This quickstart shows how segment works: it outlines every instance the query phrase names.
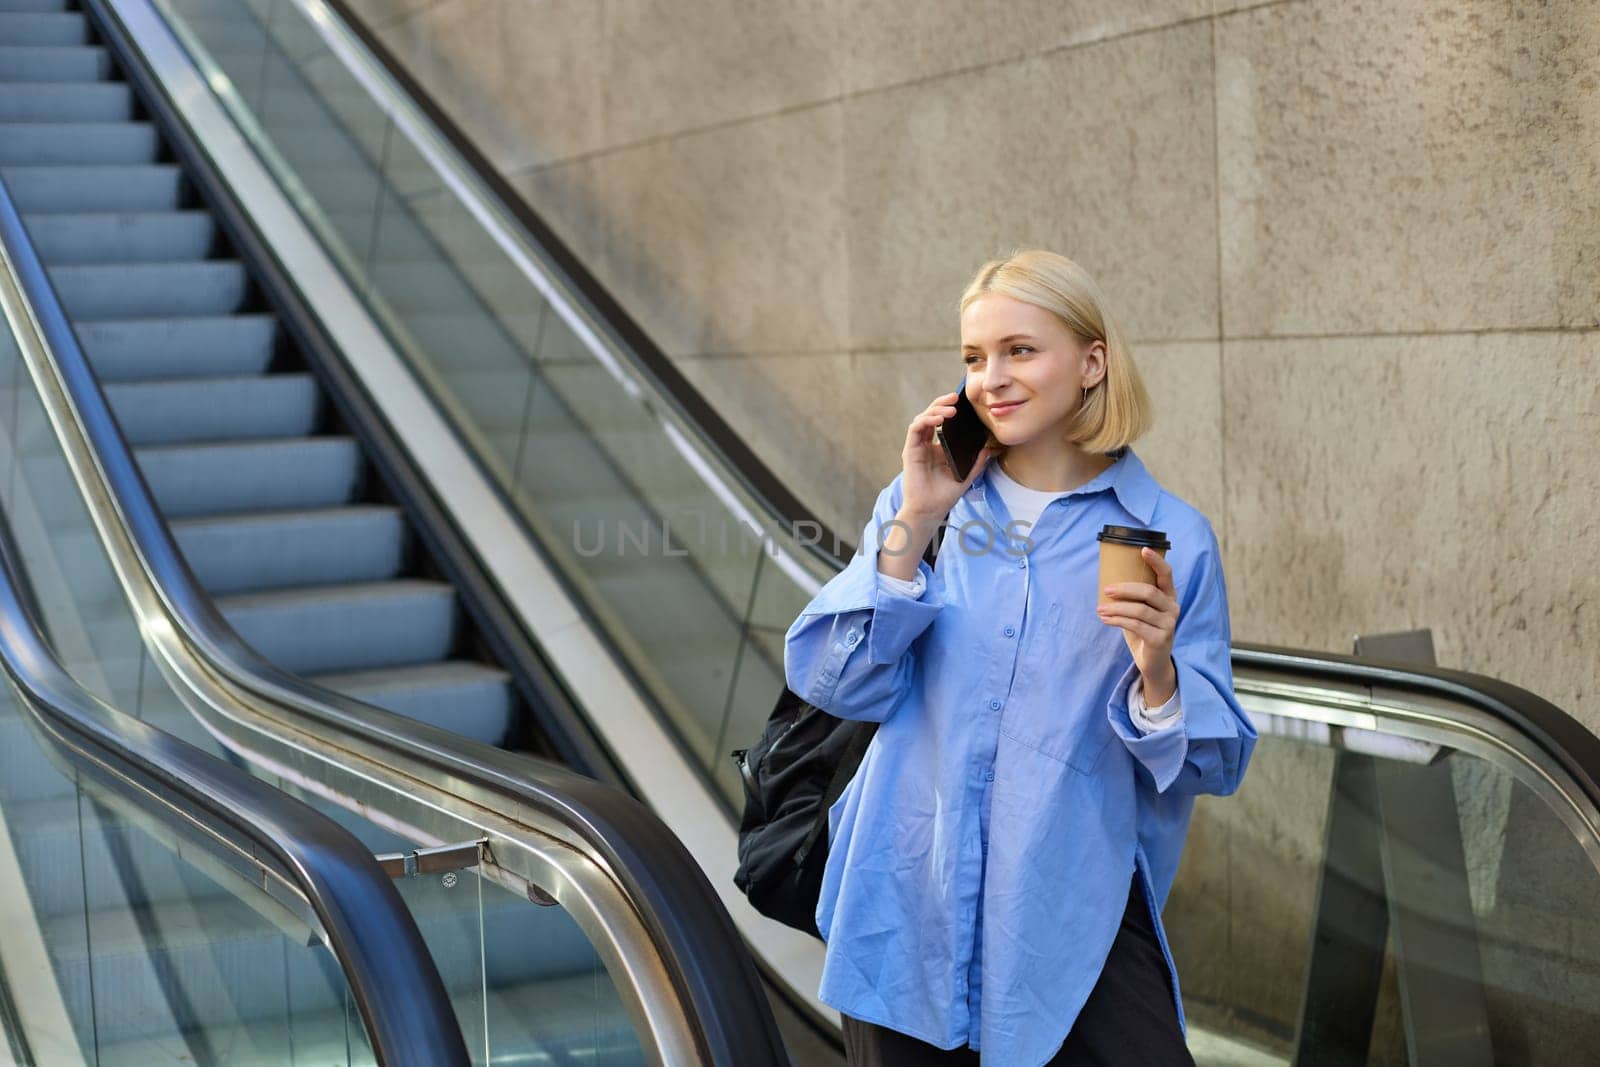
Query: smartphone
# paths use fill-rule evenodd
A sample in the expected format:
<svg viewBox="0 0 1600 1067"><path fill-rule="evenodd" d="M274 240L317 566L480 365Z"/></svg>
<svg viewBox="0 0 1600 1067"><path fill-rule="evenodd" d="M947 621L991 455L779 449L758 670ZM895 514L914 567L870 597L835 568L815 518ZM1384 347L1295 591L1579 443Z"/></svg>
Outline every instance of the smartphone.
<svg viewBox="0 0 1600 1067"><path fill-rule="evenodd" d="M935 436L942 447L951 469L958 481L965 481L973 466L989 439L989 432L965 393L965 378L956 391L956 413L935 429Z"/></svg>

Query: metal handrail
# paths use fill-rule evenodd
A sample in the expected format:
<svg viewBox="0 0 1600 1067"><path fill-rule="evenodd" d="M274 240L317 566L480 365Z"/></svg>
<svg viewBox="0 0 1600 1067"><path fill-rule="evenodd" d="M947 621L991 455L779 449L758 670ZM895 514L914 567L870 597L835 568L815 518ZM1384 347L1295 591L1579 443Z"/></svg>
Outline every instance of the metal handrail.
<svg viewBox="0 0 1600 1067"><path fill-rule="evenodd" d="M670 1065L786 1063L787 1056L755 965L721 902L691 855L656 814L630 796L553 764L515 755L322 689L271 664L240 639L190 572L158 508L13 208L0 211L0 238L15 251L18 278L43 342L28 363L83 497L158 664L188 706L220 741L312 793L363 809L419 841L438 845L462 838L461 824L489 839L482 873L531 900L564 905L592 938L639 1030L650 1037L645 1052ZM150 78L107 5L91 0L86 6L136 84ZM199 153L178 116L157 92L145 93L182 152Z"/></svg>
<svg viewBox="0 0 1600 1067"><path fill-rule="evenodd" d="M1503 725L1506 734L1518 737L1530 750L1544 755L1563 772L1589 805L1600 809L1600 738L1559 706L1523 688L1489 676L1437 666L1383 661L1371 658L1250 643L1234 643L1231 650L1235 676L1289 679L1316 686L1347 683L1385 694L1387 702L1400 705L1417 701L1442 701L1488 717Z"/></svg>
<svg viewBox="0 0 1600 1067"><path fill-rule="evenodd" d="M307 805L203 751L105 703L77 683L57 661L26 593L8 530L0 522L0 665L54 760L66 766L79 781L88 781L192 839L198 829L208 843L222 849L264 889L290 893L309 909L345 975L380 1063L396 1065L468 1064L467 1050L445 987L411 913L373 855L349 831ZM16 216L0 179L0 230L9 242Z"/></svg>

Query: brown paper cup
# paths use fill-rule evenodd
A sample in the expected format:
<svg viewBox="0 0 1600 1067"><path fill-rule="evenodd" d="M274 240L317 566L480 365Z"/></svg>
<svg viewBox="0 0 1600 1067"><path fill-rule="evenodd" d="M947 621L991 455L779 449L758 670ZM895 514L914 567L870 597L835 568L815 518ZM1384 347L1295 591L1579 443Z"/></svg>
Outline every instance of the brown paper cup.
<svg viewBox="0 0 1600 1067"><path fill-rule="evenodd" d="M1099 579L1097 587L1097 608L1109 602L1104 592L1105 587L1119 583L1138 582L1157 584L1154 570L1142 557L1142 547L1151 547L1164 558L1171 546L1163 531L1107 525L1100 533Z"/></svg>

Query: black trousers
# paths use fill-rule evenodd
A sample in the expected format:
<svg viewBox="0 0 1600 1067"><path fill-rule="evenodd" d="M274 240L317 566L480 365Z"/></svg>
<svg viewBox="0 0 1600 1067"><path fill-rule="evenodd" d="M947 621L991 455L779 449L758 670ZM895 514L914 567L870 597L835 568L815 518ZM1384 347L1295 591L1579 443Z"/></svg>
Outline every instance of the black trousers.
<svg viewBox="0 0 1600 1067"><path fill-rule="evenodd" d="M1123 919L1102 973L1059 1052L1046 1067L1074 1067L1078 1065L1138 1065L1142 1067L1193 1067L1194 1062L1184 1042L1165 962L1138 875L1134 875ZM977 1067L981 1054L967 1046L948 1051L889 1028L845 1015L842 1019L848 1063L854 1067Z"/></svg>

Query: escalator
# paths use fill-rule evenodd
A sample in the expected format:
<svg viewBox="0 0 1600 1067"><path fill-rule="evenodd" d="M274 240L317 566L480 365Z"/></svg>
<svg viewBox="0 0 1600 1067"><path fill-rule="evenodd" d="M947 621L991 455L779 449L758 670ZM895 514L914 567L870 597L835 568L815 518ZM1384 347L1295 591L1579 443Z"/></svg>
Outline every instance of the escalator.
<svg viewBox="0 0 1600 1067"><path fill-rule="evenodd" d="M190 570L234 633L275 665L348 696L486 744L549 756L600 778L617 778L580 729L535 729L535 713L558 714L540 664L496 632L484 634L482 603L465 605L441 566L394 497L405 488L388 482L328 391L330 366L307 361L293 327L282 323L256 271L245 267L203 186L206 174L156 131L183 131L170 115L156 123L163 101L137 92L110 61L87 12L64 9L46 14L17 14L0 24L0 39L31 57L14 75L7 133L0 170L81 349L88 358L140 472ZM498 990L549 991L551 962L524 953L496 969ZM508 916L527 912L512 898L495 900L508 946L532 940ZM102 101L95 109L76 106L80 96Z"/></svg>
<svg viewBox="0 0 1600 1067"><path fill-rule="evenodd" d="M8 413L0 456L5 475L0 540L0 798L0 971L9 1062L26 1065L191 1063L276 1064L295 1062L466 1064L469 1059L452 1004L418 927L419 909L408 906L370 850L349 830L227 762L152 726L163 717L158 686L134 694L118 682L136 638L112 613L93 618L78 609L96 577L92 547L73 535L71 495L50 499L64 472L51 462L42 414L16 387L17 344L10 331L0 329L0 371ZM0 279L0 304L14 308L8 279Z"/></svg>
<svg viewBox="0 0 1600 1067"><path fill-rule="evenodd" d="M0 221L12 287L6 317L25 342L6 360L7 515L31 525L25 555L61 580L51 603L107 698L199 747L226 754L212 725L192 713L194 677L141 638L152 604L125 597L117 539L83 490L85 471L103 464L54 434L76 415L54 375L54 352L90 359L116 417L123 464L160 501L168 537L234 627L282 662L427 722L447 714L450 734L517 748L530 744L521 695L500 667L311 375L210 212L79 11L0 11ZM683 883L686 860L633 802L568 773L547 773L519 794L538 833L497 838L489 825L430 812L430 822L355 795L367 782L353 773L334 783L306 776L290 753L248 769L342 824L398 879L411 927L427 942L426 966L458 1031L418 1008L406 1020L467 1039L473 1059L485 1062L769 1063L776 1041L764 1005L724 1024L705 1005L760 996L748 959L700 903L704 881ZM181 878L147 880L140 854L117 866L93 849L92 906L58 914L73 873L61 858L81 809L73 796L39 789L36 770L10 765L0 786L13 788L41 927L98 927L120 960L147 942L160 980L144 990L125 975L100 975L101 1012L124 1022L95 1028L90 1053L101 1062L279 1062L371 1059L349 1036L351 1006L323 1005L335 983L310 984L275 937L215 892L170 900ZM230 982L204 982L213 970L251 975L294 1004L293 1053L251 1037L274 1020L225 1018L245 1000ZM79 1010L96 958L56 951L50 959L69 1006ZM208 711L245 715L237 696L210 689ZM431 1063L439 1041L425 1040L409 1054ZM118 913L101 899L109 892L133 901ZM380 1046L379 1062L414 1062ZM418 795L414 770L402 790L408 803ZM567 745L568 762L581 762L583 747Z"/></svg>
<svg viewBox="0 0 1600 1067"><path fill-rule="evenodd" d="M0 77L9 83L0 101L0 170L153 495L196 577L240 635L276 664L345 693L479 740L513 748L528 744L526 698L490 653L369 461L214 220L126 81L117 76L103 46L92 45L89 20L80 10L19 15L18 8L43 9L35 0L5 0L0 9Z"/></svg>
<svg viewBox="0 0 1600 1067"><path fill-rule="evenodd" d="M506 834L490 865L522 893L490 903L508 942L527 942L514 907L561 883L529 836L546 782L581 790L557 765L627 789L660 814L719 897L683 906L731 919L754 953L796 1062L840 1062L837 1029L814 995L821 947L751 915L729 886L740 783L725 752L752 739L782 682L782 638L789 621L849 551L798 532L807 517L541 225L511 203L465 145L333 5L314 0L90 0L82 11L34 0L0 0L39 10L0 18L0 170L88 361L80 374L58 344L62 388L126 529L119 584L149 619L156 662L197 722L238 756L329 811L390 806L411 842ZM1200 808L1167 916L1202 1063L1418 1061L1458 1050L1419 988L1468 989L1471 1056L1550 1061L1600 1036L1600 926L1594 922L1600 759L1593 736L1529 694L1500 692L1486 680L1277 649L1235 648L1235 686L1264 736L1242 795ZM1507 835L1541 844L1532 875L1493 843ZM1319 978L1339 958L1360 960L1370 981ZM493 979L505 991L533 984L507 960ZM1421 826L1397 817L1407 807L1445 815ZM1454 824L1454 852L1421 847ZM1453 889L1449 910L1423 899L1441 883ZM1385 939L1439 927L1464 937ZM683 972L676 987L692 1002L695 976Z"/></svg>

